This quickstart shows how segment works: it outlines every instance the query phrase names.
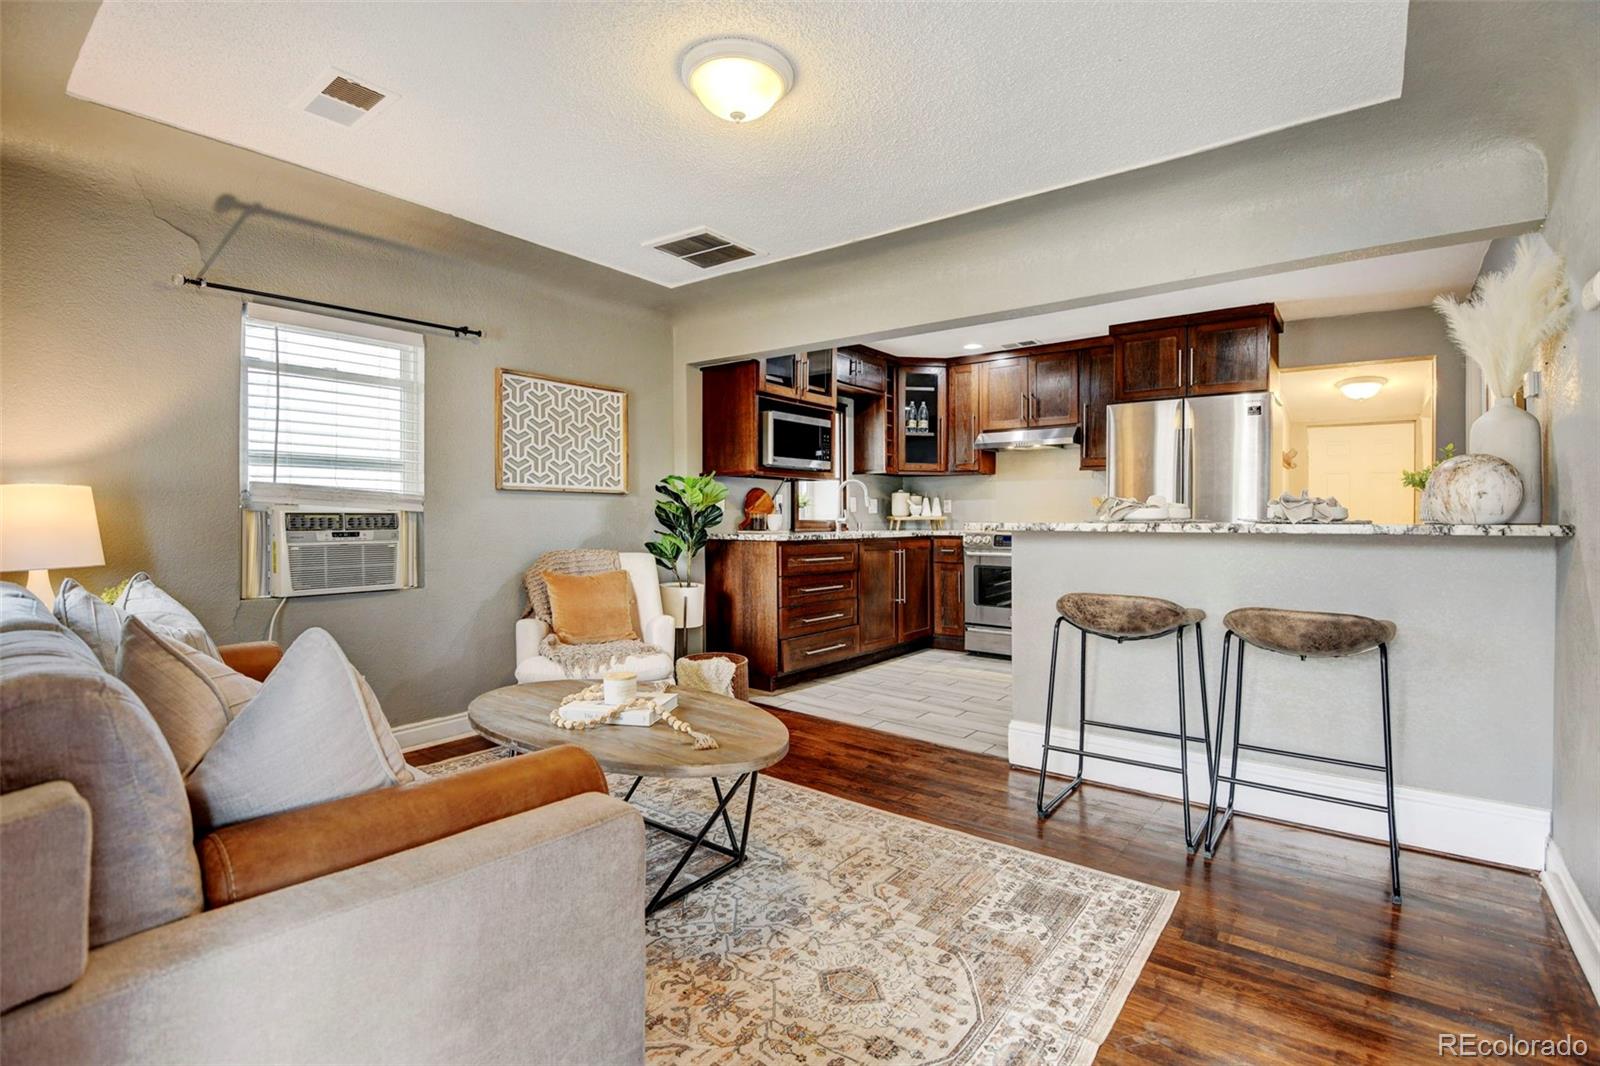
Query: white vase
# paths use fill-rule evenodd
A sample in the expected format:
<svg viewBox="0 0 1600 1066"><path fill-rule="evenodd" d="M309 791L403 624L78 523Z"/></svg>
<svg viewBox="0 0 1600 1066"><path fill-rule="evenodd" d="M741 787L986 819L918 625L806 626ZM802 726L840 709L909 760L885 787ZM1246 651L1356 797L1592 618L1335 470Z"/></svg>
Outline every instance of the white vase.
<svg viewBox="0 0 1600 1066"><path fill-rule="evenodd" d="M1515 468L1522 481L1523 490L1522 503L1508 521L1515 524L1538 524L1542 518L1542 436L1539 421L1533 414L1516 406L1510 398L1497 398L1492 406L1471 425L1468 432L1468 450L1472 453L1494 455L1507 461Z"/></svg>
<svg viewBox="0 0 1600 1066"><path fill-rule="evenodd" d="M699 629L704 623L704 586L698 582L685 585L675 584L661 584L660 590L664 612L674 620L677 629Z"/></svg>

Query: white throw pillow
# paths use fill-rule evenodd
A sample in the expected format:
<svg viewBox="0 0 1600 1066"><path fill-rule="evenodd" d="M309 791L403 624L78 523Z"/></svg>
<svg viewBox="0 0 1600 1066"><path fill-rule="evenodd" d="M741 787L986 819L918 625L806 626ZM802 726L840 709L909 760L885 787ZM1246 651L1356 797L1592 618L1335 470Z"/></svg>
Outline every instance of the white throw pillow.
<svg viewBox="0 0 1600 1066"><path fill-rule="evenodd" d="M122 633L124 615L116 607L90 592L73 579L67 578L61 584L53 611L54 617L88 645L107 672L115 672Z"/></svg>
<svg viewBox="0 0 1600 1066"><path fill-rule="evenodd" d="M328 632L315 628L305 631L285 653L260 690L228 726L186 781L197 834L231 824L414 780L371 690Z"/></svg>
<svg viewBox="0 0 1600 1066"><path fill-rule="evenodd" d="M160 628L162 632L174 635L183 643L215 659L221 658L218 648L197 618L178 601L155 584L148 574L141 571L132 577L116 603L116 607L125 615L131 615Z"/></svg>
<svg viewBox="0 0 1600 1066"><path fill-rule="evenodd" d="M259 692L262 684L231 669L227 665L184 644L135 616L125 620L116 671L150 712L167 741L182 775L188 775L223 734L226 727Z"/></svg>

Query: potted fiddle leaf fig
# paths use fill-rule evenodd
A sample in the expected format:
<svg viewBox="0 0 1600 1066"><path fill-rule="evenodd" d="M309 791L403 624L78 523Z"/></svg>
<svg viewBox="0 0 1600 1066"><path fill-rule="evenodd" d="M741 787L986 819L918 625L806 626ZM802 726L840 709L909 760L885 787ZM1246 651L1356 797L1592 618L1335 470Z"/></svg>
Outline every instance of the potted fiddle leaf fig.
<svg viewBox="0 0 1600 1066"><path fill-rule="evenodd" d="M693 562L707 542L707 534L724 519L721 504L727 497L727 487L716 481L714 474L699 476L669 475L654 486L660 497L655 504L655 517L660 527L657 538L644 545L660 566L675 579L661 584L663 607L680 629L694 629L704 624L704 585L690 580Z"/></svg>

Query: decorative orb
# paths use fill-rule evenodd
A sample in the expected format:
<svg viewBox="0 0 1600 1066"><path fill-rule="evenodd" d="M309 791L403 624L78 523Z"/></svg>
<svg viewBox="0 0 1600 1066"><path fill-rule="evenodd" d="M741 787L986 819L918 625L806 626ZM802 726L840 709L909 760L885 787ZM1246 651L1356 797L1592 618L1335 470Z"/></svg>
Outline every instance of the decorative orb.
<svg viewBox="0 0 1600 1066"><path fill-rule="evenodd" d="M1489 454L1470 454L1454 457L1439 464L1433 471L1422 494L1420 512L1422 522L1444 524L1496 524L1506 522L1521 504L1524 488L1516 468L1504 459Z"/></svg>

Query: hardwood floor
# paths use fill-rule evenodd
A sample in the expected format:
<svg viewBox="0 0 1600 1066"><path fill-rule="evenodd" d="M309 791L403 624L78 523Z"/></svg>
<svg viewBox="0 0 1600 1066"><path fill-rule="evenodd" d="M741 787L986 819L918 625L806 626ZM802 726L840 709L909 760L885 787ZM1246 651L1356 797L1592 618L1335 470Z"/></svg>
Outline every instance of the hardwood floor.
<svg viewBox="0 0 1600 1066"><path fill-rule="evenodd" d="M1032 808L1036 778L992 757L776 709L791 732L791 753L768 773L787 781L1181 892L1176 909L1096 1062L1102 1064L1437 1063L1439 1033L1474 1033L1483 1039L1575 1037L1588 1044L1584 1058L1526 1055L1492 1061L1600 1063L1600 1011L1534 876L1413 852L1401 856L1406 903L1394 908L1387 902L1387 854L1383 846L1239 817L1213 862L1185 856L1177 803L1090 784L1041 825ZM418 765L489 746L473 739L409 753Z"/></svg>

